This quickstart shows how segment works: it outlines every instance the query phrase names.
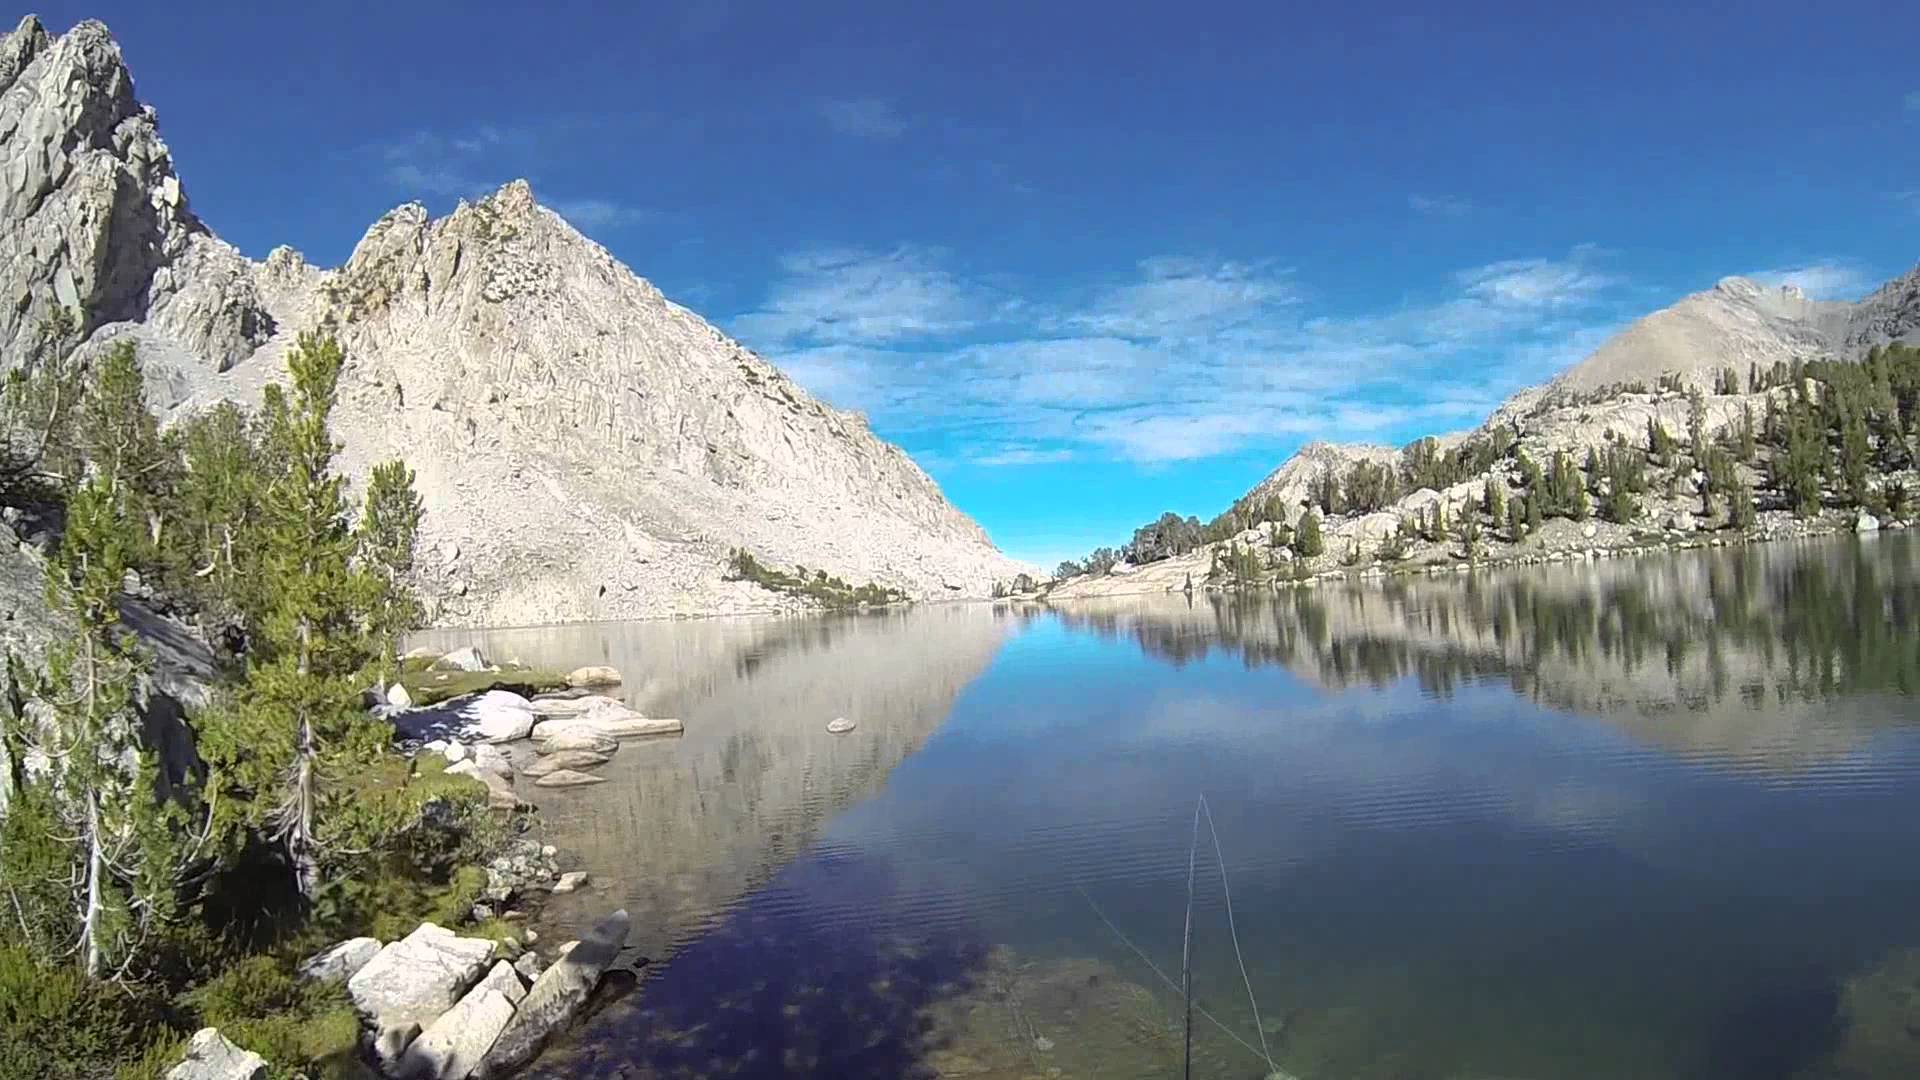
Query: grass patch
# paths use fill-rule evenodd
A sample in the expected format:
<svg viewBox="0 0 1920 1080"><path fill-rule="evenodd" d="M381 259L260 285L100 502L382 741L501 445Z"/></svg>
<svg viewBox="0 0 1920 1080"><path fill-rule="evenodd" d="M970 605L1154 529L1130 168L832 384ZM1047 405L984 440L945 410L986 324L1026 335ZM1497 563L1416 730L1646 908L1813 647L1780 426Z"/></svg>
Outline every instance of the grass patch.
<svg viewBox="0 0 1920 1080"><path fill-rule="evenodd" d="M505 690L526 696L565 689L568 685L565 674L535 669L510 668L494 671L439 671L427 669L405 670L404 666L399 680L416 706L437 704L456 697L493 690Z"/></svg>
<svg viewBox="0 0 1920 1080"><path fill-rule="evenodd" d="M268 1059L274 1080L303 1076L319 1080L347 1080L370 1075L356 1057L360 1025L343 983L299 981L289 956L257 955L242 958L182 997L183 1003L202 1025L216 1027L231 1041Z"/></svg>
<svg viewBox="0 0 1920 1080"><path fill-rule="evenodd" d="M729 560L726 579L749 581L771 591L812 600L829 609L848 610L879 607L906 602L908 598L902 590L870 583L855 587L818 569L810 575L804 567L797 567L791 573L768 566L744 550L735 550Z"/></svg>

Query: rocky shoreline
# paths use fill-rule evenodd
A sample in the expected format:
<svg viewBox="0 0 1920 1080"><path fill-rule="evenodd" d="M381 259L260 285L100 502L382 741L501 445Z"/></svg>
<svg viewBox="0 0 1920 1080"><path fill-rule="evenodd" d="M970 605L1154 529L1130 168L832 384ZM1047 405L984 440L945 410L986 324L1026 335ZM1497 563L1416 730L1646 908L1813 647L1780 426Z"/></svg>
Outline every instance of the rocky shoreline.
<svg viewBox="0 0 1920 1080"><path fill-rule="evenodd" d="M1677 551L1727 547L1848 534L1864 535L1907 529L1909 522L1893 518L1883 521L1864 511L1802 519L1786 511L1762 512L1751 530L1697 528L1691 516L1669 515L1667 527L1624 526L1602 522L1551 521L1521 544L1493 543L1469 556L1459 544L1416 542L1400 560L1385 560L1368 547L1357 558L1333 554L1336 544L1351 539L1343 528L1329 527L1328 554L1307 560L1281 548L1275 561L1283 568L1264 581L1249 583L1219 580L1212 573L1216 551L1236 542L1265 553L1268 534L1256 529L1226 544L1206 546L1186 554L1139 566L1120 564L1104 575L1083 575L1010 596L1008 600L1043 601L1185 592L1236 592L1399 577L1636 557Z"/></svg>
<svg viewBox="0 0 1920 1080"><path fill-rule="evenodd" d="M507 821L511 837L485 865L486 885L468 914L479 933L462 934L428 921L395 941L364 937L342 941L298 964L301 980L341 983L361 1021L364 1062L379 1075L400 1080L460 1080L506 1076L522 1069L579 1018L627 942L632 920L624 909L609 914L578 940L560 944L544 957L535 947L540 934L527 924L547 895L573 893L589 884L587 872L559 870L560 851L528 835L532 805L515 790L521 777L544 789L582 787L603 781L588 771L608 762L627 739L676 735L684 729L678 719L646 717L603 691L621 684L620 672L605 666L581 667L556 680L513 665L493 665L476 646L446 652L415 650L401 659L414 670L385 689L369 692L369 709L392 723L401 746L416 761L430 757L446 772L486 784L490 807ZM184 1058L167 1073L168 1080L265 1080L267 1060L208 1028L193 1035ZM442 672L513 685L559 680L566 687L523 695L497 686L417 707L407 684L428 688Z"/></svg>

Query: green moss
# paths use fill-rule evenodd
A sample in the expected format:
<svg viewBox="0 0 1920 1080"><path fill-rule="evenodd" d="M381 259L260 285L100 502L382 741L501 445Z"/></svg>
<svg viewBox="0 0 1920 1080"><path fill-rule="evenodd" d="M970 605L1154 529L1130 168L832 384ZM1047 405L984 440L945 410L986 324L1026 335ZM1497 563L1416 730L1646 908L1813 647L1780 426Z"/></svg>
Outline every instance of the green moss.
<svg viewBox="0 0 1920 1080"><path fill-rule="evenodd" d="M568 686L563 673L530 669L508 668L503 670L471 672L463 671L403 670L400 680L416 705L432 705L457 697L496 689L511 691L525 696L564 689Z"/></svg>

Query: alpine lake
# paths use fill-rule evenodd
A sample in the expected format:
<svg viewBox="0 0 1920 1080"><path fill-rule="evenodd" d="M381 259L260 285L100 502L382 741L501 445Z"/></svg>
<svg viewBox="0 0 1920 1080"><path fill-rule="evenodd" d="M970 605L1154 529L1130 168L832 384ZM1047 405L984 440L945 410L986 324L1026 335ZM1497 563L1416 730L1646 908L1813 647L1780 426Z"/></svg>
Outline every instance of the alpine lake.
<svg viewBox="0 0 1920 1080"><path fill-rule="evenodd" d="M1895 1080L1920 1074L1920 536L1905 532L1243 594L1133 597L1052 605L940 605L822 618L669 621L457 633L446 639L539 666L615 665L634 708L686 721L683 737L628 742L588 789L535 790L537 829L594 883L547 904L538 927L560 941L624 905L646 965L535 1071L548 1077L1171 1078L1189 1067L1182 953L1192 985L1191 1076L1243 1080L1515 1080L1533 1078Z"/></svg>

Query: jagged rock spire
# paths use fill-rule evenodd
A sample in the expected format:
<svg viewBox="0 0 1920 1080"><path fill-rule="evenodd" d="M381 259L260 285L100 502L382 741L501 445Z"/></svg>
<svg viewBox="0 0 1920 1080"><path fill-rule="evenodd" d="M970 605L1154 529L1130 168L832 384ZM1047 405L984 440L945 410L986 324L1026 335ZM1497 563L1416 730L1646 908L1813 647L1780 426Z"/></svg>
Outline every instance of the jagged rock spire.
<svg viewBox="0 0 1920 1080"><path fill-rule="evenodd" d="M84 330L119 321L147 321L222 368L246 356L271 333L272 321L256 298L247 261L215 238L191 212L151 108L139 104L118 45L104 25L88 20L52 38L34 16L0 39L0 218L9 225L0 235L0 355L9 367L29 357L41 322L56 305L82 312Z"/></svg>

